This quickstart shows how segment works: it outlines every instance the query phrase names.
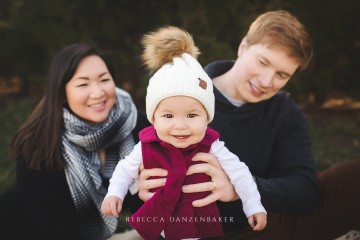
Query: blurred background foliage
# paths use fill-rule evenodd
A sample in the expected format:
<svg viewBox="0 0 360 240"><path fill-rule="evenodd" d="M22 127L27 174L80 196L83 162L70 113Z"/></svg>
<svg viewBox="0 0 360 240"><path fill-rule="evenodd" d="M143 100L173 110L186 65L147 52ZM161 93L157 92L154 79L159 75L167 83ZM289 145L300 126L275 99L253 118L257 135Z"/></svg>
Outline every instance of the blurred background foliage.
<svg viewBox="0 0 360 240"><path fill-rule="evenodd" d="M30 113L42 94L48 67L52 58L61 48L76 42L84 42L94 44L107 52L115 63L118 74L118 85L130 92L139 108L144 108L144 98L148 77L139 58L141 52L140 39L143 34L164 25L176 25L190 31L202 53L198 60L204 65L216 59L235 59L238 46L250 24L259 14L269 10L285 9L293 13L305 24L313 39L315 52L313 61L307 70L296 75L286 87L300 104L309 108L321 106L330 99L347 99L348 104L359 100L360 78L359 64L360 42L360 23L358 16L360 9L360 0L330 0L324 1L302 0L275 0L271 1L261 0L181 0L59 0L55 1L41 0L0 0L0 155L0 192L4 182L14 178L13 164L9 164L9 144L15 131ZM339 130L333 134L343 134L346 145L352 150L344 150L351 156L335 155L339 158L350 158L359 157L359 114L355 112L350 119L351 123L345 125L352 128ZM322 158L329 158L323 148L329 138L321 129L330 119L319 121L311 125L316 149L315 156ZM344 124L337 113L332 115L337 127ZM318 119L312 114L309 121ZM328 166L329 164L320 163L319 166ZM316 139L322 136L321 142ZM332 125L330 129L338 128Z"/></svg>
<svg viewBox="0 0 360 240"><path fill-rule="evenodd" d="M220 1L214 0L115 0L111 1L97 0L60 0L56 1L36 0L0 0L0 76L7 78L16 75L27 81L32 93L39 94L44 84L44 77L51 58L63 47L75 42L85 42L92 43L107 51L115 62L118 68L120 84L132 93L137 101L142 101L147 80L139 59L141 47L139 42L141 35L162 25L173 24L184 28L193 34L195 40L202 52L199 59L202 64L221 58L234 59L239 42L246 33L248 27L258 14L269 10L284 9L294 13L307 27L314 41L315 55L312 63L307 71L297 76L295 81L287 87L294 95L311 96L316 103L320 103L330 97L357 97L360 84L359 58L360 48L360 22L357 18L360 8L360 2L355 0L331 0L323 1L301 0L276 0L272 1L258 0L249 1L229 0Z"/></svg>

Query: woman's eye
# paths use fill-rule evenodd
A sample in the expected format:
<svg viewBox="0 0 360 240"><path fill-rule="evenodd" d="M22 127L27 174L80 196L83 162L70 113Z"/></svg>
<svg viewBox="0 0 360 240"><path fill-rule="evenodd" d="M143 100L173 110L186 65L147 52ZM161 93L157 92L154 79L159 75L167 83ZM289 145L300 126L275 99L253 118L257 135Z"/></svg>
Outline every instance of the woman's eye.
<svg viewBox="0 0 360 240"><path fill-rule="evenodd" d="M110 81L110 79L102 79L101 82L106 82Z"/></svg>
<svg viewBox="0 0 360 240"><path fill-rule="evenodd" d="M75 87L84 87L88 85L89 84L83 83L85 84L80 84Z"/></svg>

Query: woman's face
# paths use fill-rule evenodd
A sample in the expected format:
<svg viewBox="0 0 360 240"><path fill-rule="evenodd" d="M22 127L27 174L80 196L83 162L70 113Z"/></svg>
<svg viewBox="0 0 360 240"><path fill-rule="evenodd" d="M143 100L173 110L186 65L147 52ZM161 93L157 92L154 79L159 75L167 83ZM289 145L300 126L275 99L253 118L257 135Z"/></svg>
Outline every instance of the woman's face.
<svg viewBox="0 0 360 240"><path fill-rule="evenodd" d="M116 97L115 90L115 84L104 61L99 56L93 55L81 60L73 76L65 86L66 98L69 108L79 117L88 122L93 123L99 123L103 122L108 118L110 111L114 105Z"/></svg>
<svg viewBox="0 0 360 240"><path fill-rule="evenodd" d="M295 59L288 56L286 51L279 48L270 48L264 45L258 44L247 46L243 43L239 46L238 57L234 65L236 80L233 92L233 97L243 102L247 102L254 103L269 99L282 89L286 85L299 66L299 62Z"/></svg>

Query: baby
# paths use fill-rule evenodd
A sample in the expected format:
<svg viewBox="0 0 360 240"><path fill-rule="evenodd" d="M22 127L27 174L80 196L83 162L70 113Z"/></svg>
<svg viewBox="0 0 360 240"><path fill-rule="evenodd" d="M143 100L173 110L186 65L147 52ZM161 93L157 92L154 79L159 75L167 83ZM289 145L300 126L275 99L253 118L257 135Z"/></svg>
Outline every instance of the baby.
<svg viewBox="0 0 360 240"><path fill-rule="evenodd" d="M146 115L152 126L142 130L139 135L140 141L129 155L119 162L111 179L108 192L102 204L101 209L104 214L119 216L124 198L130 186L138 176L139 168L142 162L145 168L162 168L168 171L167 179L164 187L157 189L153 197L146 202L137 212L128 219L131 226L145 239L158 239L160 234L169 239L181 239L215 237L223 235L219 211L215 203L202 207L197 208L192 206L193 201L207 196L210 192L194 193L182 193L181 189L183 185L210 181L210 177L205 174L194 174L186 177L188 166L199 163L191 161L192 157L198 152L209 152L215 156L233 184L243 204L243 210L254 230L262 230L266 225L266 212L260 201L260 196L253 178L246 165L240 161L238 157L230 152L219 139L219 134L214 130L208 127L214 116L214 98L212 82L196 59L199 53L190 34L176 27L163 27L152 33L145 35L143 39L144 50L143 59L149 70L154 73L149 82L146 98Z"/></svg>

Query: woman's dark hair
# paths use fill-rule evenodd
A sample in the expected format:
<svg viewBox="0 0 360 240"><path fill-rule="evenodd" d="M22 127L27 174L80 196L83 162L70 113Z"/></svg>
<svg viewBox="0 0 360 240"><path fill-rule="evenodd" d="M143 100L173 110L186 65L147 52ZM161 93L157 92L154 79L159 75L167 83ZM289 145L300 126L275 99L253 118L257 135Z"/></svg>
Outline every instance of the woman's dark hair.
<svg viewBox="0 0 360 240"><path fill-rule="evenodd" d="M88 56L96 55L100 57L105 63L114 80L116 79L114 69L106 54L100 50L92 46L84 44L73 44L63 49L54 57L50 66L47 78L47 82L44 95L30 116L18 130L13 139L11 146L11 152L14 159L21 162L33 169L61 170L64 166L64 163L61 152L61 146L63 118L62 119L63 110L66 100L65 87L74 74L81 60Z"/></svg>

